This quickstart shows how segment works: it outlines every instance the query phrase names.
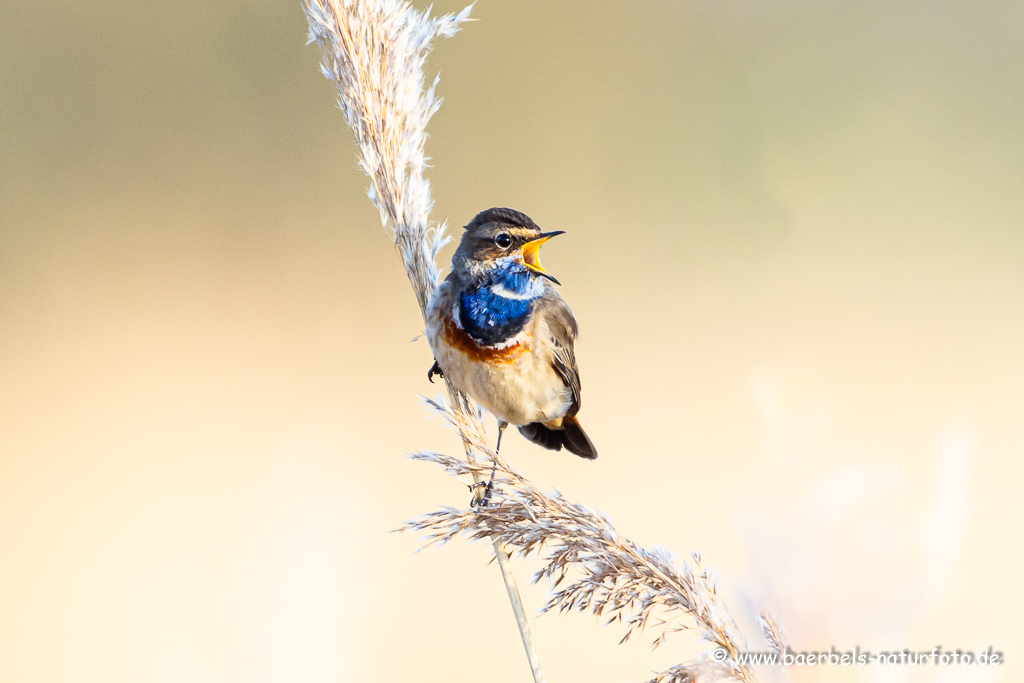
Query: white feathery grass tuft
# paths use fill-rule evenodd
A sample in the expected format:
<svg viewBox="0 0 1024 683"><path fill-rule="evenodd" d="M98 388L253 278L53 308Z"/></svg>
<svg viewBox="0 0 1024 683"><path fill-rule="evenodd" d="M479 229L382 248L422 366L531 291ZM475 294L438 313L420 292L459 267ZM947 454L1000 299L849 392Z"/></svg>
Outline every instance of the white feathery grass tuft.
<svg viewBox="0 0 1024 683"><path fill-rule="evenodd" d="M436 36L452 37L469 17L472 4L456 14L430 18L429 11L417 12L406 2L398 0L303 0L309 28L309 42L317 42L322 52L321 72L338 88L338 105L355 137L358 163L371 180L367 194L380 213L383 228L396 245L423 315L440 276L435 258L447 242L444 225L434 226L429 219L432 203L429 183L424 176L427 123L441 104L434 94L439 77L424 89L423 65ZM545 681L529 630L528 620L505 552L495 540L494 549L520 631L535 683ZM462 419L460 430L467 458L473 459L472 436L485 433L477 410L445 380L452 405Z"/></svg>
<svg viewBox="0 0 1024 683"><path fill-rule="evenodd" d="M472 5L458 13L430 18L429 9L418 13L406 2L395 0L306 0L304 6L309 26L309 43L317 42L322 52L321 72L338 87L338 105L354 135L358 148L358 163L372 181L366 193L380 212L383 228L397 245L421 310L425 310L430 295L440 279L435 257L447 242L444 226L432 226L429 217L432 206L430 184L423 175L428 160L424 152L427 124L442 102L434 95L439 76L428 88L424 88L423 66L435 37L452 37L469 17Z"/></svg>
<svg viewBox="0 0 1024 683"><path fill-rule="evenodd" d="M746 645L718 595L717 575L696 555L679 565L665 549L645 549L619 534L608 519L560 496L541 491L498 456L490 446L478 407L447 383L449 400L427 400L460 433L466 458L420 452L412 458L437 463L452 475L484 482L494 470L495 488L488 506L475 508L445 507L404 524L402 529L425 533L427 544L442 544L458 536L490 540L508 590L536 683L545 680L530 639L528 621L511 573L506 547L519 555L542 554L544 565L532 580L551 580L554 589L543 611L585 610L626 626L623 642L650 624L663 627L654 648L672 631L692 630L729 656L720 662L705 654L698 662L679 665L657 675L650 683L688 683L703 678L752 682L751 672L736 658ZM453 36L468 18L472 5L457 13L434 18L399 0L304 0L310 42L317 42L322 52L321 71L338 89L338 105L355 137L358 163L371 179L367 194L378 209L384 229L396 245L423 313L440 277L435 258L446 243L445 227L431 224L431 186L424 176L426 125L441 104L435 93L437 78L426 88L422 68L435 38ZM684 615L693 623L682 624L677 618Z"/></svg>
<svg viewBox="0 0 1024 683"><path fill-rule="evenodd" d="M784 633L777 621L775 615L770 612L763 612L760 616L759 620L763 635L766 641L773 650L780 654L792 653L793 652L787 643Z"/></svg>
<svg viewBox="0 0 1024 683"><path fill-rule="evenodd" d="M751 670L738 662L737 655L748 647L719 596L717 572L705 567L701 555L693 552L689 561L677 562L668 551L658 547L646 549L619 534L609 519L563 497L559 492L546 494L492 451L483 432L465 421L461 413L434 399L427 403L464 434L474 448L491 462L484 464L459 457L430 452L415 453L411 458L440 465L452 477L489 477L494 466L494 489L489 506L478 508L444 507L405 523L401 529L421 533L427 546L444 544L460 535L471 540L488 539L521 556L540 555L543 565L532 581L550 580L554 589L542 612L588 611L610 623L622 623L626 630L621 643L649 625L662 628L651 647L659 647L668 633L692 629L707 642L728 653L722 662L705 656L699 664L677 666L651 680L665 683L697 680L696 676L752 682ZM679 616L688 616L693 623L679 623Z"/></svg>

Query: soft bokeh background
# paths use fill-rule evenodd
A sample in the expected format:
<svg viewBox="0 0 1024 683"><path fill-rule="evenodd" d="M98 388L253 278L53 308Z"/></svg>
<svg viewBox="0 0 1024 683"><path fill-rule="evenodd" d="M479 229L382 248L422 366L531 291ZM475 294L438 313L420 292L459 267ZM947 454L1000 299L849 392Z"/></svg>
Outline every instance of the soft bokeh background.
<svg viewBox="0 0 1024 683"><path fill-rule="evenodd" d="M502 204L525 210L545 228L567 230L544 254L583 326L578 351L586 397L582 418L602 454L595 464L540 450L510 434L507 455L533 479L607 513L625 534L684 553L699 548L721 573L724 594L755 647L762 647L748 615L774 609L797 648L974 649L996 646L1011 662L996 669L793 670L792 681L1011 681L1021 676L1024 386L1024 4L1012 2L688 1L559 3L480 0L468 29L438 46L428 65L447 100L430 129L437 217L458 228L480 209ZM417 402L431 358L411 293L354 164L354 148L307 37L299 2L8 2L0 6L0 551L0 680L21 682L522 681L529 676L500 579L484 545L459 544L413 556L417 539L387 533L405 518L468 498L460 484L402 455L420 448L459 449L455 438ZM700 644L684 633L651 655L644 640L616 648L621 631L576 615L536 619L535 637L550 681L630 681L694 655ZM544 588L525 589L531 610L542 604Z"/></svg>

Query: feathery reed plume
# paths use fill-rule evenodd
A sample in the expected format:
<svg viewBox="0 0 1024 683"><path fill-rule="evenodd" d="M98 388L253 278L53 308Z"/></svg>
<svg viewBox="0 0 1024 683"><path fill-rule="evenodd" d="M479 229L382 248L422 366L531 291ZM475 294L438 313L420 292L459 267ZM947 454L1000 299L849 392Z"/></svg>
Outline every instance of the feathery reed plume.
<svg viewBox="0 0 1024 683"><path fill-rule="evenodd" d="M321 72L338 87L338 105L353 132L358 148L358 163L371 180L368 196L380 212L383 227L397 246L422 311L440 277L435 258L446 242L443 226L433 227L428 219L432 205L430 186L423 173L427 160L424 151L427 124L442 102L434 96L439 77L424 90L423 64L436 36L451 37L468 18L471 6L456 14L430 18L429 11L415 12L408 3L391 0L306 0L304 6L309 26L309 43L317 41L322 53Z"/></svg>
<svg viewBox="0 0 1024 683"><path fill-rule="evenodd" d="M475 509L444 507L403 524L403 530L423 533L426 546L446 543L456 537L497 540L502 546L521 556L540 555L543 565L532 581L551 580L554 590L542 611L588 611L611 622L621 622L626 628L622 643L651 623L663 628L651 647L658 647L669 632L694 630L719 651L716 658L706 654L696 663L674 667L651 680L655 683L681 683L697 679L698 674L711 678L727 678L748 683L753 680L750 670L736 657L747 646L718 595L716 571L704 567L701 555L693 553L689 562L678 563L662 548L645 549L618 533L608 518L564 498L560 493L546 494L491 450L485 433L461 413L438 401L427 399L427 403L468 438L473 448L487 457L490 465L432 452L414 453L413 459L438 464L454 477L478 477L489 475L494 465L494 490L489 506ZM694 621L692 625L677 622L676 617L686 614Z"/></svg>
<svg viewBox="0 0 1024 683"><path fill-rule="evenodd" d="M459 13L430 18L429 11L417 12L406 2L395 0L304 0L303 5L309 27L309 41L318 43L322 54L321 71L338 89L338 105L354 135L358 150L358 163L372 181L366 193L378 209L384 229L396 244L422 314L439 279L436 256L447 242L444 225L432 226L429 216L432 205L429 181L424 178L426 125L441 103L434 95L439 76L424 90L423 64L436 36L452 37L469 17L471 5ZM494 540L494 550L522 638L535 683L545 682L530 633L528 620L504 549ZM461 433L468 460L474 458L467 431L484 432L477 412L466 397L460 395L445 379L451 403L462 416L467 430Z"/></svg>
<svg viewBox="0 0 1024 683"><path fill-rule="evenodd" d="M705 654L700 661L663 671L650 683L688 683L702 676L752 682L750 671L736 660L745 643L718 597L716 573L703 567L699 554L679 567L666 550L643 548L618 534L608 519L556 494L547 495L511 467L491 449L477 407L448 383L449 402L429 401L460 433L466 458L421 452L413 458L438 463L455 476L468 476L479 484L494 471L495 489L489 505L478 509L444 508L403 525L405 529L426 532L428 543L443 543L459 535L491 541L516 616L536 683L544 680L530 637L527 620L510 568L506 546L522 556L543 552L544 565L533 580L551 579L555 589L542 611L578 609L625 624L624 641L654 620L664 627L654 646L670 631L694 630L726 656L720 661ZM436 36L451 37L469 17L470 6L459 13L433 18L400 0L304 0L311 42L318 42L323 56L321 71L337 86L339 106L356 139L358 163L372 180L367 194L379 211L384 230L395 242L422 312L439 280L436 256L447 242L443 226L434 226L428 217L432 206L429 182L424 178L426 125L441 103L433 93L438 80L424 89L423 64ZM693 626L673 621L680 613L690 616Z"/></svg>
<svg viewBox="0 0 1024 683"><path fill-rule="evenodd" d="M793 653L792 649L788 645L783 632L776 620L776 617L770 612L763 612L760 616L759 620L763 636L771 648L776 652L780 654Z"/></svg>

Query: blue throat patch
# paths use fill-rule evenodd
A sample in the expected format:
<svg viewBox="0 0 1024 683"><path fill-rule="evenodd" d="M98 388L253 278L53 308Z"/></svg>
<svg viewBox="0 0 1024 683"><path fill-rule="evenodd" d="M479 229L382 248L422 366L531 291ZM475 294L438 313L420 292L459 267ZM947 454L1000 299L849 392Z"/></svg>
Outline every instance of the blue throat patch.
<svg viewBox="0 0 1024 683"><path fill-rule="evenodd" d="M534 303L543 293L543 284L519 262L502 263L500 259L483 280L460 296L460 321L464 330L475 340L485 346L496 345L506 341L520 332L529 319Z"/></svg>

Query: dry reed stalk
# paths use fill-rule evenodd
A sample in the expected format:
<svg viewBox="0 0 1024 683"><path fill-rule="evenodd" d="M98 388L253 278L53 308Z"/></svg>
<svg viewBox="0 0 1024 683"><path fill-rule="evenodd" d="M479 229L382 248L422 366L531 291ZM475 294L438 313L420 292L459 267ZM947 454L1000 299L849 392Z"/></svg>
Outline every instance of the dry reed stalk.
<svg viewBox="0 0 1024 683"><path fill-rule="evenodd" d="M444 543L458 535L491 541L515 612L535 682L544 681L530 637L527 619L510 568L506 546L522 556L541 552L544 565L533 580L551 579L555 590L542 611L579 609L626 625L624 641L654 620L663 627L654 647L671 631L693 630L728 655L720 662L705 653L699 661L671 668L652 679L651 683L687 683L702 678L725 678L750 683L753 675L735 657L746 645L719 598L715 571L703 567L699 554L679 567L666 550L643 548L617 533L609 520L565 499L557 492L549 496L513 469L491 449L477 408L448 384L449 402L427 401L457 429L464 445L465 459L434 453L419 453L412 457L442 465L451 475L471 477L476 484L488 477L495 466L495 491L489 505L478 509L446 507L406 523L403 529L426 532L427 544ZM433 92L438 80L424 89L423 64L435 37L451 37L469 17L470 6L458 14L432 17L399 0L303 0L310 30L309 40L322 48L322 73L337 86L339 106L356 139L359 164L371 179L368 195L380 212L383 228L395 242L422 312L439 280L436 257L446 242L443 226L434 226L428 217L432 206L429 182L424 178L426 125L441 103ZM674 621L681 614L690 616L694 626Z"/></svg>
<svg viewBox="0 0 1024 683"><path fill-rule="evenodd" d="M774 651L780 654L793 653L786 640L783 632L776 620L775 615L770 612L763 612L760 617L760 623L762 630L762 634L769 645Z"/></svg>
<svg viewBox="0 0 1024 683"><path fill-rule="evenodd" d="M432 204L429 181L424 178L426 125L441 103L433 94L439 78L424 90L423 64L436 36L451 37L469 17L471 6L456 14L430 18L429 11L417 12L407 3L395 0L304 0L303 6L309 26L309 42L318 42L322 55L321 71L338 89L338 105L357 142L359 164L372 181L367 194L378 209L384 229L397 246L422 314L439 279L436 256L447 242L444 225L434 226L429 217ZM545 682L529 628L528 620L504 548L494 539L493 547L517 622L535 683ZM452 405L481 430L478 415L445 379ZM472 449L463 437L467 460L475 458Z"/></svg>
<svg viewBox="0 0 1024 683"><path fill-rule="evenodd" d="M727 679L752 683L752 672L736 658L748 647L719 597L717 572L703 566L702 556L693 552L690 562L677 563L668 551L660 548L647 549L620 535L607 518L567 499L557 492L550 494L540 490L493 451L478 420L466 420L463 413L429 398L427 403L453 425L491 465L429 451L413 454L413 459L438 464L455 477L489 475L493 463L495 488L489 505L480 509L444 507L403 524L403 530L422 533L427 546L445 543L460 535L470 539L495 539L519 556L539 555L543 564L532 581L550 580L554 590L542 611L589 611L609 623L620 622L627 628L621 643L650 624L663 629L651 646L658 647L670 632L693 630L726 655L720 660L706 652L698 661L674 667L658 675L648 683L686 683L702 679ZM694 624L678 623L677 617L688 614ZM769 614L762 617L778 632Z"/></svg>

